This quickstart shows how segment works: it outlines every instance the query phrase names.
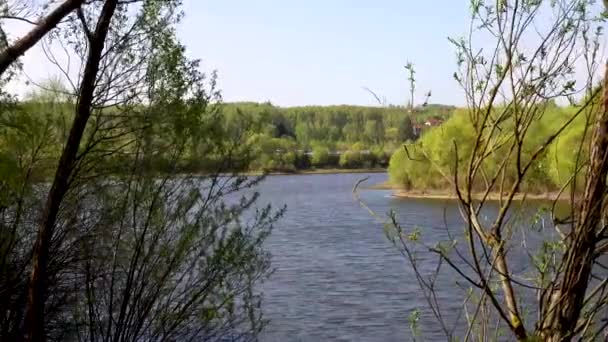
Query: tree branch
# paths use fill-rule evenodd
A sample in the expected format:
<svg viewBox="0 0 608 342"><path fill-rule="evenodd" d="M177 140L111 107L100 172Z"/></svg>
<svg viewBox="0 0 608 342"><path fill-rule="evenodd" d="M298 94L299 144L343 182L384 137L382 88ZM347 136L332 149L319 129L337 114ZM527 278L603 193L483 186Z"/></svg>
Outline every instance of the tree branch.
<svg viewBox="0 0 608 342"><path fill-rule="evenodd" d="M24 36L2 51L0 53L0 76L7 70L9 66L34 45L60 22L67 15L82 4L85 0L66 0L48 15L40 20L36 26Z"/></svg>

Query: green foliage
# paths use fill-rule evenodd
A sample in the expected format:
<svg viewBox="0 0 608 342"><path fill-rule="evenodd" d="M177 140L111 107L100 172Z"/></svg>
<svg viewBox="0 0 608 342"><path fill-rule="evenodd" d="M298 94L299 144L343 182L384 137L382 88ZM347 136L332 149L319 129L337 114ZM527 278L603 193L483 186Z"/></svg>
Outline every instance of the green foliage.
<svg viewBox="0 0 608 342"><path fill-rule="evenodd" d="M367 142L372 144L376 144L380 143L383 139L384 131L382 127L381 122L377 120L367 120L364 127L364 134Z"/></svg>
<svg viewBox="0 0 608 342"><path fill-rule="evenodd" d="M264 170L276 170L291 171L295 169L294 165L296 158L295 146L293 140L289 138L274 138L263 133L255 133L246 142L252 149L254 161L251 166L255 169Z"/></svg>
<svg viewBox="0 0 608 342"><path fill-rule="evenodd" d="M358 168L363 167L363 159L361 155L361 152L357 151L345 151L340 157L339 163L341 167L348 168Z"/></svg>
<svg viewBox="0 0 608 342"><path fill-rule="evenodd" d="M579 151L582 152L581 156L587 156L589 151L589 143L591 127L584 116L580 116L569 126L565 130L555 141L550 147L546 154L544 162L548 169L548 177L555 186L560 187L566 186L567 187L574 186L580 191L584 186L584 175L583 173L586 160L579 157ZM563 111L562 116L565 117L567 113L573 110ZM566 118L561 118L561 122Z"/></svg>
<svg viewBox="0 0 608 342"><path fill-rule="evenodd" d="M410 114L407 109L400 107L387 107L329 106L325 107L315 106L284 108L276 107L268 103L233 103L222 105L222 112L226 118L224 126L227 131L245 131L249 137L261 134L276 138L290 138L293 143L289 146L296 155L295 161L301 160L298 155L302 156L304 152L312 152L311 163L316 167L385 167L388 163L388 155L404 141L415 139L412 121L419 122L430 116L448 117L452 111L451 107L432 105ZM255 158L260 159L252 166L268 170L290 168L287 164L291 158L283 158L274 154L271 150L255 146L256 140L249 140L249 146L258 151ZM298 163L291 168L299 169L307 163ZM366 153L346 153L350 151L363 152L369 149ZM242 123L247 123L247 127Z"/></svg>
<svg viewBox="0 0 608 342"><path fill-rule="evenodd" d="M408 317L409 326L411 331L414 338L420 336L419 324L421 313L419 309L416 309L412 311Z"/></svg>
<svg viewBox="0 0 608 342"><path fill-rule="evenodd" d="M54 167L62 146L62 141L68 132L66 128L71 117L70 112L71 106L68 98L64 97L59 90L44 83L45 91L30 93L26 102L2 108L0 112L0 208L7 201L12 201L14 196L27 191L31 182L38 182L52 175L50 170Z"/></svg>
<svg viewBox="0 0 608 342"><path fill-rule="evenodd" d="M413 140L415 137L412 124L412 121L408 119L404 119L401 123L398 124L396 134L396 141L403 142L409 140Z"/></svg>
<svg viewBox="0 0 608 342"><path fill-rule="evenodd" d="M322 146L317 146L313 148L311 161L314 166L318 167L322 167L328 165L330 160L330 151L328 147Z"/></svg>
<svg viewBox="0 0 608 342"><path fill-rule="evenodd" d="M463 169L467 166L466 163L470 157L470 153L473 147L474 139L474 131L466 112L462 110L458 110L451 119L447 121L439 127L431 129L420 141L421 149L425 152L426 156L434 167L445 174L452 174L456 166ZM445 185L446 180L439 178L433 183L436 187ZM456 158L455 148L458 147L458 161Z"/></svg>
<svg viewBox="0 0 608 342"><path fill-rule="evenodd" d="M252 137L250 123L239 112L224 116L219 107L220 98L215 86L215 75L202 75L197 61L186 58L185 49L176 38L174 25L181 15L178 1L123 2L113 19L98 73L93 75L96 87L94 103L78 99L92 114L83 124L84 133L66 142L74 112L73 97L54 79L41 91L31 93L20 103L0 102L0 298L0 340L23 340L24 320L33 255L38 254L36 245L49 251L41 256L50 266L41 275L44 315L40 340L210 340L238 335L254 341L266 323L261 314L261 295L256 285L271 273L270 256L262 246L282 211L256 205L258 195L253 189L264 177L241 177L224 173L248 168L253 152L246 139L264 153L279 147L289 149L281 157L285 164L294 165L296 157L290 136L283 134L279 123L259 127ZM69 22L55 37L66 48L79 49L75 57L86 56L90 43L80 29L110 2L91 2L82 5L82 23ZM49 181L61 166L68 172L69 180L52 188L62 187L65 191L58 199L57 219L47 237L53 244L36 243L39 224L51 215L42 209L49 194ZM76 147L76 164L58 162L64 146ZM201 176L192 173L194 166L206 172ZM228 130L223 118L235 125Z"/></svg>
<svg viewBox="0 0 608 342"><path fill-rule="evenodd" d="M451 186L449 182L443 175L453 176L456 170L460 176L465 174L476 137L474 129L467 111L458 109L454 113L451 118L438 127L430 129L418 140L413 143L408 143L395 151L391 157L389 164L389 175L392 183L409 189L427 190L432 189L445 189ZM564 186L572 186L572 176L579 166L575 184L579 188L584 185L581 167L586 161L578 159L580 148L583 152L583 156L587 155L589 137L586 118L582 115L576 117L566 128L558 138L554 140L545 153L536 156L521 186L522 190L537 192L555 191ZM577 107L561 107L549 103L543 116L530 123L522 149L520 163L526 163L532 159L537 148L561 126L575 114ZM517 163L515 152L509 155L508 144L503 143L512 137L499 133L483 139L489 139L492 152L484 161L482 168L485 175L489 177L499 172L500 163L508 156L504 175L500 175L508 187L516 179ZM505 132L512 132L511 123L508 119L500 124ZM480 183L473 186L482 188L485 184Z"/></svg>

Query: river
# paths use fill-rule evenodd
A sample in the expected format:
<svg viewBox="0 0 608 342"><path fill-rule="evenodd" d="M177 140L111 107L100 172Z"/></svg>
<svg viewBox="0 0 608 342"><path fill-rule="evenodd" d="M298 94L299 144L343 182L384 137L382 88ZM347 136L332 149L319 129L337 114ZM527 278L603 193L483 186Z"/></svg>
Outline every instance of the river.
<svg viewBox="0 0 608 342"><path fill-rule="evenodd" d="M271 176L260 185L261 203L270 202L276 205L287 204L287 212L277 225L266 245L273 255L273 265L277 270L264 285L264 315L270 322L261 339L265 342L284 341L407 341L412 339L408 318L415 309L422 309L420 320L425 341L445 341L445 336L439 331L420 291L411 269L406 260L385 236L382 223L356 202L352 193L353 186L360 178L369 177L365 184L372 185L386 180L387 174L335 174L319 175ZM426 241L447 239L446 227L462 230L462 223L455 202L444 200L400 199L392 197L390 190L371 190L361 189L360 193L363 200L376 212L386 218L389 210L395 210L400 223L405 227L420 227ZM453 274L448 271L440 281L439 297L444 302L448 321L456 322L457 313L462 306Z"/></svg>

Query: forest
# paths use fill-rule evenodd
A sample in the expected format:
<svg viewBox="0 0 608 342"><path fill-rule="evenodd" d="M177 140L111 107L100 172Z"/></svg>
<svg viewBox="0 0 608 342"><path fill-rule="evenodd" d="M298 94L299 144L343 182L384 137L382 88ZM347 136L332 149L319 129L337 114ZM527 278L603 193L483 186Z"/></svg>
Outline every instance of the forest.
<svg viewBox="0 0 608 342"><path fill-rule="evenodd" d="M412 110L403 106L373 107L349 106L311 106L286 108L274 106L269 103L227 103L222 106L226 129L231 132L247 131L246 144L251 145L254 155L253 170L290 171L311 169L336 168L354 169L363 168L385 168L393 151L404 142L416 138L413 125L421 123L429 117L448 118L455 107L439 105L430 105Z"/></svg>

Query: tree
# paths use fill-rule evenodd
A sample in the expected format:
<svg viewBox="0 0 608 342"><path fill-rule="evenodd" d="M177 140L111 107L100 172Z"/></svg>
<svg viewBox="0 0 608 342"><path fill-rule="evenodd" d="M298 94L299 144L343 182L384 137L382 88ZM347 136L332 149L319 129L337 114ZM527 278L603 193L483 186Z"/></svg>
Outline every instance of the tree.
<svg viewBox="0 0 608 342"><path fill-rule="evenodd" d="M0 340L173 340L177 339L210 340L235 335L253 341L265 324L260 313L260 297L254 284L270 274L269 256L261 247L279 214L268 207L255 211L257 192L234 199L260 182L262 177L243 177L230 173L247 167L249 161L245 133L223 130L220 95L215 86L216 78L199 72L198 61L185 58L185 49L176 39L175 26L181 16L178 1L106 1L92 1L82 6L78 22L69 21L55 39L60 39L73 57L81 59L83 68L77 79L65 83L79 86L74 89L54 88L50 93L43 92L22 103L3 102L0 107L0 159L9 161L2 164L0 187L10 193L0 197ZM188 171L188 163L194 153L203 153L213 161L205 176L199 178ZM59 121L71 119L65 134ZM41 108L53 114L44 116ZM247 223L240 219L247 212Z"/></svg>
<svg viewBox="0 0 608 342"><path fill-rule="evenodd" d="M410 98L408 102L408 107L409 113L413 113L414 105L415 82L415 70L414 66L412 62L407 62L404 68L406 71L408 75L408 80L410 87Z"/></svg>
<svg viewBox="0 0 608 342"><path fill-rule="evenodd" d="M21 340L22 319L27 291L27 273L33 242L32 228L35 224L34 219L40 214L31 208L38 208L41 199L36 196L36 185L45 182L52 174L65 134L63 127L65 114L69 112L70 104L63 96L47 92L43 94L31 93L29 99L29 103L23 105L3 103L0 110L0 211L2 217L0 221L0 313L3 318L0 322L0 339Z"/></svg>
<svg viewBox="0 0 608 342"><path fill-rule="evenodd" d="M363 163L360 151L353 151L349 150L342 153L339 160L339 165L344 168L357 168L362 167Z"/></svg>
<svg viewBox="0 0 608 342"><path fill-rule="evenodd" d="M310 129L308 124L303 122L297 122L295 126L295 132L296 138L300 141L305 144L307 144L311 139Z"/></svg>
<svg viewBox="0 0 608 342"><path fill-rule="evenodd" d="M371 165L369 166L373 166L386 167L388 164L388 160L389 156L384 150L381 146L376 146L371 148L369 155L369 159L371 159Z"/></svg>
<svg viewBox="0 0 608 342"><path fill-rule="evenodd" d="M423 232L405 230L392 214L389 222L394 229L389 236L410 262L417 280L439 327L450 340L455 333L443 318L441 301L437 297L436 279L441 272L441 265L449 265L455 275L471 286L463 297L467 339L475 332L486 338L488 324L504 326L515 340L569 341L573 339L596 340L608 326L601 317L606 313L606 282L601 274L604 267L600 258L604 251L605 241L604 206L598 205L605 200L608 165L608 101L608 74L604 75L603 96L597 87L598 52L604 19L590 1L566 0L553 2L533 1L472 1L472 24L469 36L450 40L457 49L459 71L453 76L465 91L468 109L460 119L470 127L471 138L459 141L447 125L445 138L434 144L428 144L434 137L423 139L414 153L407 149L401 155L411 164L420 163L435 170L454 191L466 226L463 236L448 231L449 240L430 245L420 236ZM572 209L567 218L560 217L552 204L550 214L557 233L555 238L544 237L539 251L512 251L517 243L514 222L518 210L527 206L516 205L516 197L526 200L526 184L538 177L536 173L554 144L564 137L575 150L576 160L568 169L567 181L555 195L554 200L566 199ZM549 115L556 112L551 100L572 100L576 95L584 98L583 102L568 113L564 120ZM534 272L523 277L511 269L516 255L528 254L527 265ZM416 255L423 252L434 254L438 266L431 275L426 272L431 265L423 262ZM476 48L476 35L492 38L492 50ZM576 139L567 138L564 134L577 121L583 123ZM488 219L486 209L493 194L497 200L497 211ZM578 172L584 173L584 187L573 186L564 194L566 187L576 181ZM532 306L537 319L524 315L524 301L528 311ZM587 140L586 121L592 123L593 133ZM585 66L578 69L574 62L579 58ZM533 234L533 230L523 229L522 234ZM587 155L584 142L591 143ZM429 135L442 135L435 129ZM532 48L527 45L532 41L538 44ZM408 167L407 178L412 177Z"/></svg>
<svg viewBox="0 0 608 342"><path fill-rule="evenodd" d="M384 137L387 142L396 142L400 141L398 128L392 127L387 127L385 130Z"/></svg>
<svg viewBox="0 0 608 342"><path fill-rule="evenodd" d="M398 128L398 132L397 134L399 142L403 143L409 140L414 140L415 136L412 124L411 119L408 115L407 117L403 118L401 122L398 125L397 130Z"/></svg>
<svg viewBox="0 0 608 342"><path fill-rule="evenodd" d="M315 146L313 149L311 163L316 167L322 167L327 166L329 162L330 152L329 148L328 148L324 146Z"/></svg>
<svg viewBox="0 0 608 342"><path fill-rule="evenodd" d="M84 3L84 0L66 0L58 6L46 16L38 20L34 28L25 35L13 43L9 45L2 44L2 48L0 51L0 76L8 69L8 67L12 64L22 55L33 46L58 24L61 20ZM11 15L11 13L5 13L0 18L5 19L21 19Z"/></svg>
<svg viewBox="0 0 608 342"><path fill-rule="evenodd" d="M217 95L212 88L205 91L195 63L185 59L183 47L175 42L174 31L167 31L161 45L153 49L151 56L154 68L147 69L153 81L146 84L146 96L150 105L140 109L133 120L141 129L134 131L135 155L127 164L131 171L110 184L99 178L93 184L96 190L95 199L86 210L100 213L87 231L94 235L78 244L86 257L78 264L84 286L71 310L69 336L85 340L110 340L124 338L139 340L220 340L225 337L254 340L265 324L259 311L260 299L253 285L270 274L269 256L261 246L277 216L267 207L255 212L245 223L239 217L251 208L258 195L243 195L235 201L223 200L228 196L240 195L241 191L258 183L262 178L219 175L231 168L229 164L219 165L212 175L203 179L183 172L179 164L192 142L205 137L206 150L222 152L223 163L232 163L231 153L243 142L228 140L222 131L216 128L222 114L213 103ZM170 172L159 175L148 167L160 151L166 153ZM96 253L99 245L106 246L107 253Z"/></svg>
<svg viewBox="0 0 608 342"><path fill-rule="evenodd" d="M39 227L34 249L28 296L28 303L26 311L26 341L44 341L44 313L47 276L47 266L49 255L50 244L53 238L53 231L57 218L62 200L68 190L68 183L76 162L78 150L87 122L90 117L96 82L106 38L118 1L108 0L102 7L95 29L89 35L89 49L76 106L76 111L68 139L59 161L57 169L46 203L41 222Z"/></svg>
<svg viewBox="0 0 608 342"><path fill-rule="evenodd" d="M364 134L367 141L372 144L379 144L382 140L383 135L384 131L378 121L374 120L369 120L365 122Z"/></svg>
<svg viewBox="0 0 608 342"><path fill-rule="evenodd" d="M361 140L361 131L356 122L349 122L344 126L343 130L343 134L345 138L346 141L351 142L356 142Z"/></svg>

